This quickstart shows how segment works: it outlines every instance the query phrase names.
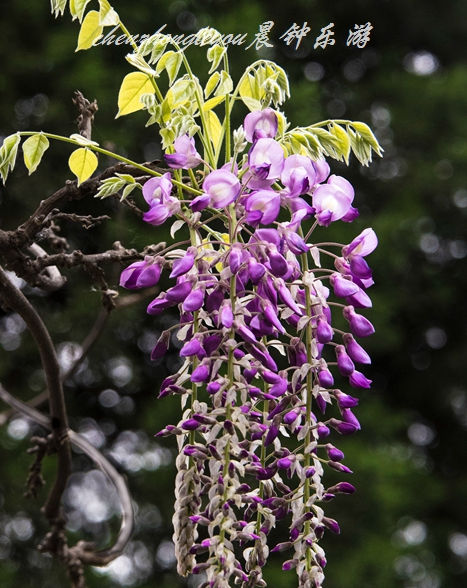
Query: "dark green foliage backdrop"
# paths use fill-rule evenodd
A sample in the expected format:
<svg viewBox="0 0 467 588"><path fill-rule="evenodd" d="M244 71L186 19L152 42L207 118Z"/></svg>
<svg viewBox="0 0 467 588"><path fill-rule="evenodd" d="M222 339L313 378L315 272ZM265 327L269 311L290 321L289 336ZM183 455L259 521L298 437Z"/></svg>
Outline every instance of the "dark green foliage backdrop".
<svg viewBox="0 0 467 588"><path fill-rule="evenodd" d="M254 34L262 22L273 19L273 49L260 55L276 60L289 73L292 95L285 112L294 125L330 118L361 120L373 126L386 155L367 169L333 163L332 171L346 176L355 184L361 217L350 226L333 226L326 235L344 242L368 225L376 228L381 244L371 259L376 283L372 293L374 308L369 314L378 331L368 345L374 359L370 374L375 388L363 394L358 415L364 429L354 438L340 441L359 493L329 504L327 512L341 522L342 536L324 539L329 561L326 585L330 588L460 588L467 583L466 335L467 175L467 2L456 0L441 5L433 0L335 2L292 0L272 8L266 1L179 0L175 2L142 0L131 3L115 0L114 6L133 33L150 33L166 22L168 33L192 32L207 24L225 32ZM158 366L148 361L148 353L162 327L175 319L167 315L158 321L146 316L145 301L115 312L83 368L67 382L66 391L72 428L87 434L126 475L137 506L137 531L127 553L106 573L88 571L89 586L155 586L169 588L187 585L175 575L170 542L175 447L168 441L154 442L153 433L177 419L178 399L155 400L160 380L177 367L176 351ZM66 135L76 131L71 97L75 88L99 102L93 139L139 161L160 156L155 127L144 128L143 113L114 121L117 93L123 75L131 70L123 59L128 47L102 47L74 54L78 28L68 17L53 20L46 1L15 0L2 9L0 136L24 129L53 131ZM16 417L5 422L0 431L0 586L68 586L62 570L34 549L46 528L39 511L41 501L24 500L22 493L30 458L25 452L33 426ZM91 327L100 309L100 294L92 290L90 278L74 269L66 287L51 296L26 289L54 335L64 365ZM13 228L28 216L40 200L62 186L70 174L65 166L70 151L60 143L51 146L38 172L29 179L21 164L0 193L0 228ZM117 525L112 498L107 499L103 480L83 457L75 454L73 484L67 496L71 532L105 544ZM0 318L0 383L25 401L43 389L36 348L17 320L2 314ZM114 220L89 233L67 225L66 234L72 246L90 252L109 247L117 239L132 248L169 238L161 228L148 228L115 202L79 202L79 212L110 214ZM344 45L349 27L370 21L374 27L369 45L362 50ZM278 38L290 25L307 21L312 30L296 52ZM336 46L313 50L314 37L330 22L335 22ZM231 49L234 78L256 57L255 50ZM273 588L293 588L294 572L280 573L278 560L269 577ZM120 267L108 267L110 285L117 286ZM202 54L192 50L194 71L204 67ZM54 459L46 459L45 479L52 479Z"/></svg>

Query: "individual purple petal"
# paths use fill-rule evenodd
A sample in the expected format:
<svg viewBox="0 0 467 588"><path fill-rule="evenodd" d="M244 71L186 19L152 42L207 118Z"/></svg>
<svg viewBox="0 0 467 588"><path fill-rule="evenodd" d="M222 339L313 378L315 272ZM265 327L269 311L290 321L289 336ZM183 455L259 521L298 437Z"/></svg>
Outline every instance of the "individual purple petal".
<svg viewBox="0 0 467 588"><path fill-rule="evenodd" d="M164 156L168 166L174 169L187 169L195 167L201 163L202 159L200 155L196 150L194 139L186 134L175 139L173 146L175 150L175 154L168 154Z"/></svg>
<svg viewBox="0 0 467 588"><path fill-rule="evenodd" d="M345 297L345 300L348 305L351 305L357 308L372 308L372 302L368 295L360 287L357 292L349 296Z"/></svg>
<svg viewBox="0 0 467 588"><path fill-rule="evenodd" d="M348 354L354 362L365 364L371 364L371 359L369 355L355 340L353 336L349 333L345 333L343 336L343 341L346 348Z"/></svg>
<svg viewBox="0 0 467 588"><path fill-rule="evenodd" d="M203 337L202 345L207 355L210 356L216 351L220 344L222 340L222 336L218 334L214 334Z"/></svg>
<svg viewBox="0 0 467 588"><path fill-rule="evenodd" d="M248 162L251 172L261 180L274 180L279 178L284 165L284 152L280 144L273 139L267 138L260 138L253 145L248 154Z"/></svg>
<svg viewBox="0 0 467 588"><path fill-rule="evenodd" d="M170 208L165 204L155 204L148 211L143 214L143 220L149 224L156 226L162 225L172 214Z"/></svg>
<svg viewBox="0 0 467 588"><path fill-rule="evenodd" d="M250 279L253 284L257 284L263 276L266 271L266 267L251 256L248 261L248 270Z"/></svg>
<svg viewBox="0 0 467 588"><path fill-rule="evenodd" d="M206 301L205 307L207 311L211 313L218 310L221 304L224 299L224 292L219 288L217 288L207 296Z"/></svg>
<svg viewBox="0 0 467 588"><path fill-rule="evenodd" d="M349 494L353 494L356 490L355 487L351 484L347 482L340 482L330 488L328 488L328 492L339 493Z"/></svg>
<svg viewBox="0 0 467 588"><path fill-rule="evenodd" d="M201 364L195 368L192 373L191 377L191 381L196 383L199 382L206 382L208 379L210 375L210 370L208 365L204 364Z"/></svg>
<svg viewBox="0 0 467 588"><path fill-rule="evenodd" d="M277 460L277 467L280 469L288 469L292 466L293 462L293 458L289 456L285 457L284 457Z"/></svg>
<svg viewBox="0 0 467 588"><path fill-rule="evenodd" d="M316 335L318 342L323 343L328 343L332 340L334 333L332 328L324 317L318 317L316 331Z"/></svg>
<svg viewBox="0 0 467 588"><path fill-rule="evenodd" d="M286 259L278 252L276 248L271 247L269 257L269 264L272 272L275 276L280 277L284 276L288 270L288 265Z"/></svg>
<svg viewBox="0 0 467 588"><path fill-rule="evenodd" d="M245 137L248 142L252 143L261 138L270 138L274 139L276 135L278 127L278 123L277 116L273 109L267 108L263 110L250 112L245 118L243 125L245 133Z"/></svg>
<svg viewBox="0 0 467 588"><path fill-rule="evenodd" d="M182 281L175 286L171 288L167 291L166 296L167 300L175 303L179 303L183 301L188 295L192 289L192 285L190 281Z"/></svg>
<svg viewBox="0 0 467 588"><path fill-rule="evenodd" d="M334 533L336 534L340 534L340 528L338 522L335 520L327 517L323 517L322 521L325 526Z"/></svg>
<svg viewBox="0 0 467 588"><path fill-rule="evenodd" d="M230 300L224 300L219 310L219 318L222 325L227 328L231 328L234 320L234 316L232 310Z"/></svg>
<svg viewBox="0 0 467 588"><path fill-rule="evenodd" d="M372 271L368 264L362 255L351 255L350 260L350 267L351 273L361 279L370 279L372 276Z"/></svg>
<svg viewBox="0 0 467 588"><path fill-rule="evenodd" d="M197 355L201 352L204 352L198 339L192 339L185 343L180 352L180 356L186 357Z"/></svg>
<svg viewBox="0 0 467 588"><path fill-rule="evenodd" d="M196 253L196 249L190 247L187 251L185 255L181 258L174 261L172 267L172 271L169 276L171 278L175 278L186 273L193 267Z"/></svg>
<svg viewBox="0 0 467 588"><path fill-rule="evenodd" d="M324 182L328 178L330 171L329 165L324 158L322 158L313 162L313 166L315 170L316 174L316 178L315 179L316 183L320 183Z"/></svg>
<svg viewBox="0 0 467 588"><path fill-rule="evenodd" d="M299 196L308 192L316 182L316 172L312 162L309 158L302 155L295 154L286 158L281 175L281 181L286 188L285 192L287 196L292 197Z"/></svg>
<svg viewBox="0 0 467 588"><path fill-rule="evenodd" d="M360 372L356 370L351 373L349 377L349 381L352 386L356 388L360 388L369 389L371 386L372 380L369 379Z"/></svg>
<svg viewBox="0 0 467 588"><path fill-rule="evenodd" d="M151 315L157 315L174 304L166 298L165 295L161 295L161 296L157 298L150 302L147 308L147 313Z"/></svg>
<svg viewBox="0 0 467 588"><path fill-rule="evenodd" d="M247 196L245 203L245 210L247 211L246 220L249 224L255 225L259 224L266 225L270 224L276 220L280 210L280 195L276 192L272 190L258 190Z"/></svg>
<svg viewBox="0 0 467 588"><path fill-rule="evenodd" d="M269 426L268 431L265 440L265 446L271 445L278 435L279 431L278 427L273 423Z"/></svg>
<svg viewBox="0 0 467 588"><path fill-rule="evenodd" d="M209 194L204 193L202 194L197 196L191 201L189 205L193 212L200 212L209 206L211 201L211 196L210 198Z"/></svg>
<svg viewBox="0 0 467 588"><path fill-rule="evenodd" d="M334 395L336 398L340 409L348 408L352 408L358 405L359 401L358 399L342 392L341 390L334 390Z"/></svg>
<svg viewBox="0 0 467 588"><path fill-rule="evenodd" d="M250 343L257 343L257 340L255 336L251 330L247 327L246 326L241 324L236 324L235 327L238 334L246 341Z"/></svg>
<svg viewBox="0 0 467 588"><path fill-rule="evenodd" d="M343 218L350 209L354 196L354 189L348 181L341 177L333 175L328 180L327 184L320 185L313 193L312 202L316 212L316 217L320 225L327 226L332 222Z"/></svg>
<svg viewBox="0 0 467 588"><path fill-rule="evenodd" d="M374 230L370 228L365 228L358 236L353 239L351 243L342 249L342 255L347 258L358 255L364 257L374 251L378 244L378 240Z"/></svg>
<svg viewBox="0 0 467 588"><path fill-rule="evenodd" d="M359 431L361 427L360 424L358 420L353 413L350 408L346 408L341 410L343 421L354 426L355 426Z"/></svg>
<svg viewBox="0 0 467 588"><path fill-rule="evenodd" d="M232 273L235 274L237 273L242 263L243 256L241 246L238 244L234 244L231 248L229 255L229 266Z"/></svg>
<svg viewBox="0 0 467 588"><path fill-rule="evenodd" d="M326 368L323 368L318 370L318 378L320 386L324 388L331 388L334 384L334 379L330 371Z"/></svg>
<svg viewBox="0 0 467 588"><path fill-rule="evenodd" d="M219 169L213 171L207 175L203 183L203 188L210 198L210 205L215 208L224 208L236 200L239 194L241 189L240 183L237 177L229 171L223 169Z"/></svg>
<svg viewBox="0 0 467 588"><path fill-rule="evenodd" d="M358 292L360 287L356 284L350 280L345 278L337 273L335 273L330 276L330 282L333 288L335 295L342 298L349 296Z"/></svg>
<svg viewBox="0 0 467 588"><path fill-rule="evenodd" d="M156 204L159 204L161 200L170 196L172 189L172 184L170 171L161 176L152 178L146 181L142 190L144 199L151 207Z"/></svg>
<svg viewBox="0 0 467 588"><path fill-rule="evenodd" d="M181 424L181 428L185 430L195 430L200 427L200 423L196 420L192 418L186 420Z"/></svg>
<svg viewBox="0 0 467 588"><path fill-rule="evenodd" d="M360 337L364 337L369 336L375 332L375 330L371 322L363 316L356 313L353 306L346 306L343 310L343 315L345 319L349 322L350 328L354 335Z"/></svg>
<svg viewBox="0 0 467 588"><path fill-rule="evenodd" d="M200 309L202 307L204 300L204 291L202 288L198 288L192 291L185 299L183 303L182 307L184 311L193 312Z"/></svg>
<svg viewBox="0 0 467 588"><path fill-rule="evenodd" d="M150 257L144 258L146 260L135 262L122 271L120 278L120 286L130 289L134 289L153 286L157 284L160 278L161 272L161 266Z"/></svg>
<svg viewBox="0 0 467 588"><path fill-rule="evenodd" d="M343 452L331 444L327 444L326 447L326 451L329 458L334 461L341 461L345 457Z"/></svg>
<svg viewBox="0 0 467 588"><path fill-rule="evenodd" d="M351 359L346 352L344 345L337 345L335 348L336 358L337 356L337 362L338 368L341 374L345 376L349 376L353 372L355 368L354 364Z"/></svg>
<svg viewBox="0 0 467 588"><path fill-rule="evenodd" d="M284 423L289 425L296 421L300 414L297 410L293 410L286 413L283 418Z"/></svg>
<svg viewBox="0 0 467 588"><path fill-rule="evenodd" d="M158 340L156 344L151 353L151 360L156 360L161 358L167 353L169 345L170 339L170 331L164 331Z"/></svg>

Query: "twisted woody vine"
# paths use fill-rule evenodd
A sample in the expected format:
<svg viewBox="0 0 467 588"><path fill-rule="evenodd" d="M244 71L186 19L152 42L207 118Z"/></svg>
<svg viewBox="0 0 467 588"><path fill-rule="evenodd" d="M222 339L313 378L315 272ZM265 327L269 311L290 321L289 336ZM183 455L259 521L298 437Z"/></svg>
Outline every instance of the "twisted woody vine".
<svg viewBox="0 0 467 588"><path fill-rule="evenodd" d="M319 542L326 530L339 534L339 523L326 515L326 503L337 495L355 492L337 439L361 429L354 410L359 401L353 392L371 387L363 369L371 360L360 341L375 332L372 324L361 312L372 305L366 290L374 283L366 258L378 244L374 231L367 227L348 244L333 243L331 230L335 222L352 222L358 215L351 183L333 172L331 159L348 162L352 152L363 166L383 152L369 127L360 121L330 120L294 128L279 108L289 96L287 74L275 62L261 59L250 65L237 82L230 76L228 54L220 33L210 28L197 32L195 43L206 56L206 71L200 73L203 83L192 70L186 52L168 35L157 33L137 45L111 5L102 0L91 11L88 0L51 0L55 17L68 9L81 25L77 50L90 49L108 27L119 27L133 48L126 59L134 70L123 78L118 97L119 117L144 109L148 116L147 124L159 127L166 169L140 163L103 148L90 139L89 125L81 125L80 134L61 136L43 132L18 132L6 138L0 151L0 170L4 183L14 166L21 141L26 168L34 173L52 140L72 145L69 168L77 177L39 209L35 222L26 221L14 245L30 247L29 264L49 279L73 263L70 255L47 255L34 249L34 236L60 199L118 197L123 204L143 203L142 221L154 226L169 225L172 243L153 243L143 253L118 248L89 260L83 255L75 264L134 261L121 272L120 286L131 291L155 286L165 271L172 284L147 305L148 321L171 308L179 313L179 322L160 336L150 356L155 360L167 353L174 329L180 344L181 368L162 382L157 402L171 402L164 397L177 396L181 404L180 419L155 433L157 437L175 436L178 444L173 533L179 575L199 574L201 587L267 586L262 574L270 553L281 552L284 572L295 571L299 588L323 586L326 556ZM51 419L29 408L29 417L52 430L60 467L70 472L69 442L80 445L117 485L122 501L129 503L124 483L103 456L98 457L68 428L60 383L54 383L53 362L47 362L46 328L29 303L1 270L0 295L4 304L19 313L36 336L47 377ZM123 506L124 518L116 547L92 554L82 544L53 552L66 563L73 586L84 586L83 564L104 565L121 553L132 529ZM64 532L59 524L60 500L68 474L55 482L55 504L49 496L46 512L54 536ZM2 255L2 265L28 279L20 257ZM94 177L100 154L113 158L117 164ZM342 474L342 481L327 487L325 473L330 468ZM243 113L243 125L233 130L231 114L234 109ZM18 411L26 408L2 389L2 396ZM270 539L277 524L286 531L280 542ZM55 416L61 422L58 432L50 424ZM0 252L8 239L0 230ZM42 549L53 551L50 540Z"/></svg>

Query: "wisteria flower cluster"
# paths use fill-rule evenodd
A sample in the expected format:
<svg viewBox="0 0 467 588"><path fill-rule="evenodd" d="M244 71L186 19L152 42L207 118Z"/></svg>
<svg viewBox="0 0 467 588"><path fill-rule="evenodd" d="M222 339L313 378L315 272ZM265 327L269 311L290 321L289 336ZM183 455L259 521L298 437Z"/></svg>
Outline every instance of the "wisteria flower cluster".
<svg viewBox="0 0 467 588"><path fill-rule="evenodd" d="M205 165L192 137L179 135L165 161L173 171L147 181L142 190L149 209L142 218L156 227L172 217L184 218L190 230L190 246L173 245L156 257L134 263L122 272L120 285L130 289L156 285L165 269L174 283L148 304L148 315L157 315L173 307L179 311L178 335L183 366L163 381L159 397L180 395L184 412L179 422L167 425L157 436L177 435L178 445L174 538L180 574L205 573L205 588L266 586L261 573L270 553L284 552L283 570L296 569L299 587L320 587L324 581L325 553L318 543L326 529L339 534L338 522L326 516L323 506L337 494L353 494L355 487L345 479L326 488L324 477L326 467L345 475L352 474L331 434L348 435L361 428L353 411L359 400L340 388L369 389L371 382L358 367L371 363L369 355L357 340L371 335L375 328L359 311L372 306L366 291L374 282L366 258L378 245L374 230L366 228L349 245L310 242L316 229L340 220L348 223L358 217L352 185L343 177L331 174L326 159L286 153L277 138L279 114L270 107L250 112L236 135L235 158L203 175L202 189L189 200L179 201L171 174ZM171 331L164 331L152 350L152 359L159 359L168 351ZM278 521L287 521L288 535L283 542L270 542L270 535Z"/></svg>

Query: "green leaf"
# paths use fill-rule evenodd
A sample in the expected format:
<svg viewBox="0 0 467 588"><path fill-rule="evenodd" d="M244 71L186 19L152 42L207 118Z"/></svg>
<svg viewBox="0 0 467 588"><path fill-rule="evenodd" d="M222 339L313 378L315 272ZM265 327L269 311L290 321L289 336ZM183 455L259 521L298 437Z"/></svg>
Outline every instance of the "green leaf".
<svg viewBox="0 0 467 588"><path fill-rule="evenodd" d="M203 104L202 109L205 113L206 112L217 106L219 104L225 100L225 95L221 95L223 96L217 96L212 98L208 100Z"/></svg>
<svg viewBox="0 0 467 588"><path fill-rule="evenodd" d="M251 111L257 110L261 110L262 106L260 100L261 96L255 83L255 79L252 75L248 74L242 78L239 88L239 93L241 98L244 103L249 109Z"/></svg>
<svg viewBox="0 0 467 588"><path fill-rule="evenodd" d="M97 198L105 198L110 196L116 193L125 186L125 180L117 177L111 177L101 181L100 187L98 191L95 196Z"/></svg>
<svg viewBox="0 0 467 588"><path fill-rule="evenodd" d="M13 169L15 165L18 148L21 138L18 132L14 134L9 136L4 139L2 146L0 149L0 175L5 183L8 176L9 171Z"/></svg>
<svg viewBox="0 0 467 588"><path fill-rule="evenodd" d="M119 92L118 99L118 104L119 110L115 118L143 109L143 105L140 99L143 94L154 93L154 88L150 78L147 74L140 72L133 72L126 75L122 82Z"/></svg>
<svg viewBox="0 0 467 588"><path fill-rule="evenodd" d="M156 71L148 65L142 56L138 54L130 54L125 57L127 61L137 69L142 72L146 74L156 76Z"/></svg>
<svg viewBox="0 0 467 588"><path fill-rule="evenodd" d="M215 96L219 96L228 94L232 92L233 88L233 83L231 78L229 74L224 70L221 71L221 76L219 84L215 91Z"/></svg>
<svg viewBox="0 0 467 588"><path fill-rule="evenodd" d="M69 167L72 172L78 179L78 186L89 178L97 168L98 160L95 154L87 148L79 148L71 154L68 163Z"/></svg>
<svg viewBox="0 0 467 588"><path fill-rule="evenodd" d="M67 0L51 0L51 12L55 15L53 16L58 17L59 15L63 15L66 8L67 2Z"/></svg>
<svg viewBox="0 0 467 588"><path fill-rule="evenodd" d="M88 146L93 145L98 147L99 143L91 140L78 133L73 133L75 134L70 135L70 139L74 140L79 144L83 146Z"/></svg>
<svg viewBox="0 0 467 588"><path fill-rule="evenodd" d="M222 137L222 132L223 128L217 115L210 109L206 114L206 124L208 128L208 135L213 145L215 152L217 152L220 147L220 141Z"/></svg>
<svg viewBox="0 0 467 588"><path fill-rule="evenodd" d="M340 152L346 163L348 165L349 161L349 157L351 149L351 144L350 139L345 129L336 123L333 123L330 127L330 131L336 138L339 144Z"/></svg>
<svg viewBox="0 0 467 588"><path fill-rule="evenodd" d="M100 23L100 16L98 12L94 10L87 13L81 25L79 34L77 47L75 51L86 50L92 47L94 42L102 35L103 27Z"/></svg>
<svg viewBox="0 0 467 588"><path fill-rule="evenodd" d="M210 47L207 51L207 60L212 64L208 74L210 74L215 71L218 67L222 59L226 52L226 48L217 44Z"/></svg>
<svg viewBox="0 0 467 588"><path fill-rule="evenodd" d="M77 18L81 24L83 18L86 7L90 0L70 0L69 9L74 21Z"/></svg>
<svg viewBox="0 0 467 588"><path fill-rule="evenodd" d="M99 24L102 26L115 26L119 24L120 20L118 15L116 11L112 7L108 1L109 0L99 0L100 9L99 14Z"/></svg>
<svg viewBox="0 0 467 588"><path fill-rule="evenodd" d="M24 161L30 175L36 170L41 160L43 155L49 146L49 142L46 136L42 133L38 133L28 138L22 145Z"/></svg>
<svg viewBox="0 0 467 588"><path fill-rule="evenodd" d="M220 79L220 73L216 71L209 78L204 90L204 95L206 99L207 99L214 90L218 83Z"/></svg>
<svg viewBox="0 0 467 588"><path fill-rule="evenodd" d="M120 200L121 201L125 200L128 196L137 186L137 184L136 183L132 183L127 185L126 186L124 189L121 197Z"/></svg>
<svg viewBox="0 0 467 588"><path fill-rule="evenodd" d="M167 51L160 59L157 64L156 69L157 74L159 74L165 69L167 72L169 79L169 85L171 85L176 77L180 68L183 58L182 54L178 52L172 51Z"/></svg>
<svg viewBox="0 0 467 588"><path fill-rule="evenodd" d="M381 157L383 151L371 129L365 123L359 122L352 122L351 124L353 128L370 147Z"/></svg>

